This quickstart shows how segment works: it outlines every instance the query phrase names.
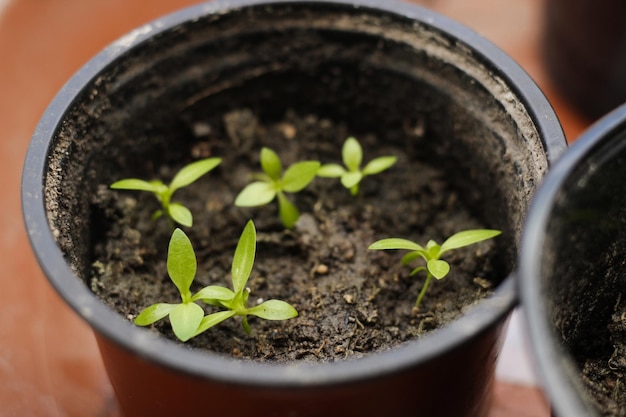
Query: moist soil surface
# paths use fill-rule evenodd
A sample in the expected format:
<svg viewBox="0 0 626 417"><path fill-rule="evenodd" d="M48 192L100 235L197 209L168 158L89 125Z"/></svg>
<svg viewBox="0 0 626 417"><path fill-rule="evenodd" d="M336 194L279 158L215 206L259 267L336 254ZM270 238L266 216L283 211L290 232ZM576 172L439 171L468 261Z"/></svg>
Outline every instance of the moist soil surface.
<svg viewBox="0 0 626 417"><path fill-rule="evenodd" d="M615 310L607 327L610 344L614 348L605 355L596 358L586 359L582 364L582 377L590 392L592 400L596 405L603 416L618 417L626 417L626 300L619 297L615 307Z"/></svg>
<svg viewBox="0 0 626 417"><path fill-rule="evenodd" d="M236 196L260 169L259 154L262 145L277 151L285 167L297 161L314 159L324 163L341 163L341 147L346 137L352 134L344 125L312 115L296 115L289 111L281 121L262 123L246 109L225 113L218 126L192 120L187 127L195 139L178 166L138 166L137 172L150 171L167 183L183 165L201 157L218 156L224 159L219 167L188 187L176 192L173 199L186 205L194 215L194 227L184 229L193 243L199 266L192 292L210 284L231 287L230 268L236 244L246 222L253 218L257 231L256 261L247 287L251 289L249 305L269 299L281 299L295 306L300 316L286 321L266 321L250 316L251 335L245 334L239 317L231 318L184 344L193 349L206 349L226 356L276 362L323 361L360 357L368 353L385 350L443 326L491 292L496 274L494 259L496 239L452 251L443 257L453 266L449 275L440 281L433 281L418 311L412 309L425 278L422 273L409 277L412 267L402 266L400 260L405 251L370 251L368 245L385 237L402 237L424 245L432 238L439 243L456 231L485 227L470 212L438 167L421 162L419 152L400 147L372 134L358 134L364 150L364 163L378 156L396 155L399 161L389 170L363 180L359 194L354 198L336 179L316 178L303 192L287 195L303 214L293 230L286 230L279 220L276 202L257 208L240 208L232 205ZM171 227L165 219L151 220L152 214L159 208L157 200L150 193L112 190L102 183L92 201L93 217L99 226L92 239L93 266L89 286L106 303L131 322L143 308L157 302L180 302L180 296L165 271ZM167 318L150 327L177 342ZM205 306L207 313L215 311L215 307Z"/></svg>

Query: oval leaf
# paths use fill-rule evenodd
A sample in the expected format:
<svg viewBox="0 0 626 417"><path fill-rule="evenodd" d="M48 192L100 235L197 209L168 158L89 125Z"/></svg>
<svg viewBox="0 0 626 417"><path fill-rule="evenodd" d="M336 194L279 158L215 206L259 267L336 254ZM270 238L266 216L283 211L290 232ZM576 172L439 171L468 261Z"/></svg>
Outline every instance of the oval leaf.
<svg viewBox="0 0 626 417"><path fill-rule="evenodd" d="M371 175L379 173L390 168L397 161L397 157L393 156L384 156L382 157L376 158L369 162L362 171L364 175Z"/></svg>
<svg viewBox="0 0 626 417"><path fill-rule="evenodd" d="M427 242L426 249L429 250L434 247L438 245L436 241L432 240L430 240Z"/></svg>
<svg viewBox="0 0 626 417"><path fill-rule="evenodd" d="M291 229L297 222L300 216L300 214L298 210L294 204L290 202L288 198L284 194L279 192L278 194L279 210L279 216L283 224L286 228Z"/></svg>
<svg viewBox="0 0 626 417"><path fill-rule="evenodd" d="M251 219L246 225L241 235L236 248L233 259L231 271L234 291L235 294L242 294L252 269L254 263L256 247L256 232L254 224Z"/></svg>
<svg viewBox="0 0 626 417"><path fill-rule="evenodd" d="M134 178L130 178L117 181L110 185L110 189L114 189L133 190L153 192L154 193L158 193L162 191L163 185L162 183L155 181L150 182L139 179Z"/></svg>
<svg viewBox="0 0 626 417"><path fill-rule="evenodd" d="M168 208L168 212L170 217L177 223L187 227L192 227L193 223L193 218L192 214L188 208L183 205L179 203L171 203Z"/></svg>
<svg viewBox="0 0 626 417"><path fill-rule="evenodd" d="M241 207L250 207L264 205L272 201L276 195L276 191L273 185L266 182L256 181L246 186L237 196L234 205Z"/></svg>
<svg viewBox="0 0 626 417"><path fill-rule="evenodd" d="M214 286L208 286L203 288L199 291L192 297L192 301L200 300L214 304L214 303L208 301L219 300L224 301L233 299L235 295L233 291L225 287L213 285Z"/></svg>
<svg viewBox="0 0 626 417"><path fill-rule="evenodd" d="M320 167L316 175L320 177L329 178L338 178L342 176L346 172L345 168L338 164L325 164Z"/></svg>
<svg viewBox="0 0 626 417"><path fill-rule="evenodd" d="M208 315L203 318L194 335L195 336L203 332L225 320L235 315L235 311L229 310L227 311L222 311L214 313Z"/></svg>
<svg viewBox="0 0 626 417"><path fill-rule="evenodd" d="M175 176L169 186L172 193L175 190L189 185L194 182L202 176L212 170L221 163L221 158L207 158L189 164L182 168Z"/></svg>
<svg viewBox="0 0 626 417"><path fill-rule="evenodd" d="M151 217L152 221L156 221L157 220L163 215L163 211L161 210L156 210Z"/></svg>
<svg viewBox="0 0 626 417"><path fill-rule="evenodd" d="M360 167L362 160L362 149L358 141L353 137L348 137L344 143L342 150L342 155L343 161L345 165L349 171L358 171Z"/></svg>
<svg viewBox="0 0 626 417"><path fill-rule="evenodd" d="M298 314L297 310L289 304L280 300L269 300L247 310L247 314L253 315L268 320L284 320L296 317Z"/></svg>
<svg viewBox="0 0 626 417"><path fill-rule="evenodd" d="M173 331L177 338L184 342L188 340L195 335L204 317L204 310L198 305L192 302L190 303L185 303L177 305L170 313L169 316Z"/></svg>
<svg viewBox="0 0 626 417"><path fill-rule="evenodd" d="M369 249L376 250L399 249L405 249L415 251L423 251L424 249L418 244L413 242L406 239L396 238L387 238L375 242L369 246Z"/></svg>
<svg viewBox="0 0 626 417"><path fill-rule="evenodd" d="M302 190L314 179L320 167L320 163L316 161L304 161L293 164L289 167L284 174L282 183L284 192L285 191L294 193Z"/></svg>
<svg viewBox="0 0 626 417"><path fill-rule="evenodd" d="M195 254L190 240L182 230L177 228L173 233L168 247L167 268L170 278L179 290L183 302L187 302L191 296L189 289L195 277L197 266Z"/></svg>
<svg viewBox="0 0 626 417"><path fill-rule="evenodd" d="M447 251L470 245L478 242L492 238L501 234L501 231L489 229L476 229L472 230L469 230L458 232L447 239L441 246L440 255Z"/></svg>
<svg viewBox="0 0 626 417"><path fill-rule="evenodd" d="M141 311L139 315L134 319L134 324L141 326L146 326L155 322L167 316L178 304L157 303L147 307Z"/></svg>
<svg viewBox="0 0 626 417"><path fill-rule="evenodd" d="M446 261L434 259L428 260L427 267L428 270L435 278L440 279L444 278L450 271L450 265Z"/></svg>
<svg viewBox="0 0 626 417"><path fill-rule="evenodd" d="M427 259L439 259L441 255L441 247L435 242L431 240L428 243L426 250Z"/></svg>
<svg viewBox="0 0 626 417"><path fill-rule="evenodd" d="M403 265L407 265L416 259L424 255L419 251L411 251L403 256L401 260L401 264Z"/></svg>
<svg viewBox="0 0 626 417"><path fill-rule="evenodd" d="M348 172L344 173L341 177L341 182L344 187L350 189L358 185L361 180L363 176L362 172Z"/></svg>
<svg viewBox="0 0 626 417"><path fill-rule="evenodd" d="M260 160L261 166L263 170L271 179L275 181L279 180L282 172L282 165L280 160L277 154L272 150L268 148L262 147L260 155Z"/></svg>

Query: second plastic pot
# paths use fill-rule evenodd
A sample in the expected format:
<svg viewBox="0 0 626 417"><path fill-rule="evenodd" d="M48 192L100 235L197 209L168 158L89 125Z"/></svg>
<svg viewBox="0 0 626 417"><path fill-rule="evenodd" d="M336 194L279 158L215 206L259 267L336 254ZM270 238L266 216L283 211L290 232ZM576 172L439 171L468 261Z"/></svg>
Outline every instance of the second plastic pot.
<svg viewBox="0 0 626 417"><path fill-rule="evenodd" d="M534 355L543 383L557 417L572 417L618 415L616 399L623 396L624 388L620 386L621 375L626 369L618 350L620 343L609 331L615 321L623 320L619 313L626 289L626 151L626 106L622 106L603 118L581 136L555 165L540 188L530 210L522 244L519 273L522 298ZM610 382L603 386L584 370L595 363L603 365L603 379Z"/></svg>

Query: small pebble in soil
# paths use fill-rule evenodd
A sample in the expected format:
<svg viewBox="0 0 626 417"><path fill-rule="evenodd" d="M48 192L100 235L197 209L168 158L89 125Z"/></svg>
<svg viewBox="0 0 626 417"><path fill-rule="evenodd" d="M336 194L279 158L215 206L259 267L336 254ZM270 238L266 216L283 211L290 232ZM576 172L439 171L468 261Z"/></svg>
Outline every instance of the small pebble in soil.
<svg viewBox="0 0 626 417"><path fill-rule="evenodd" d="M318 264L314 269L314 273L317 274L322 275L326 275L329 271L329 269L327 265L323 264Z"/></svg>
<svg viewBox="0 0 626 417"><path fill-rule="evenodd" d="M475 277L473 280L474 283L484 289L491 289L492 287L492 283L489 281L483 278L479 277Z"/></svg>

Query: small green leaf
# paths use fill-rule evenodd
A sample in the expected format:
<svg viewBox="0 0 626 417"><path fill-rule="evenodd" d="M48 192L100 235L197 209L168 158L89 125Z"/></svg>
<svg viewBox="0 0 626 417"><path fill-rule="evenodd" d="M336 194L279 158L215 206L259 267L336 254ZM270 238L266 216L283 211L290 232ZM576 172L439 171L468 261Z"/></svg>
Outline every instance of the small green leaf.
<svg viewBox="0 0 626 417"><path fill-rule="evenodd" d="M182 230L177 228L173 233L169 244L167 262L167 268L169 276L180 292L183 302L187 302L191 296L189 289L195 277L197 266L195 254L190 240Z"/></svg>
<svg viewBox="0 0 626 417"><path fill-rule="evenodd" d="M195 335L204 316L204 311L200 306L192 302L188 303L179 304L170 312L169 317L172 328L177 338L184 342L188 340Z"/></svg>
<svg viewBox="0 0 626 417"><path fill-rule="evenodd" d="M345 168L338 164L326 164L321 166L317 172L317 176L327 178L338 178L342 176L346 172Z"/></svg>
<svg viewBox="0 0 626 417"><path fill-rule="evenodd" d="M297 222L300 216L299 212L295 205L289 201L287 197L281 192L278 193L279 212L279 216L283 224L286 228L291 229Z"/></svg>
<svg viewBox="0 0 626 417"><path fill-rule="evenodd" d="M234 316L235 312L231 310L222 311L210 314L204 317L198 327L194 336L196 336L212 327L229 318Z"/></svg>
<svg viewBox="0 0 626 417"><path fill-rule="evenodd" d="M268 148L262 147L260 155L260 160L261 166L263 170L272 180L276 181L280 179L282 171L282 165L280 160L277 154L272 150Z"/></svg>
<svg viewBox="0 0 626 417"><path fill-rule="evenodd" d="M298 316L297 310L289 304L280 300L268 300L258 305L248 309L247 313L268 320L286 320Z"/></svg>
<svg viewBox="0 0 626 417"><path fill-rule="evenodd" d="M408 264L421 256L424 257L424 255L419 251L411 251L403 256L401 260L401 264L404 265L408 265Z"/></svg>
<svg viewBox="0 0 626 417"><path fill-rule="evenodd" d="M362 171L364 175L370 175L377 174L390 168L397 161L397 157L393 156L382 156L384 157L379 157L372 160L368 163Z"/></svg>
<svg viewBox="0 0 626 417"><path fill-rule="evenodd" d="M428 270L435 278L440 279L444 278L448 274L450 270L450 265L445 261L436 259L432 259L428 261L427 266Z"/></svg>
<svg viewBox="0 0 626 417"><path fill-rule="evenodd" d="M301 162L295 163L288 168L284 174L282 182L284 191L294 193L302 190L314 179L320 167L320 163L316 161L305 161Z"/></svg>
<svg viewBox="0 0 626 417"><path fill-rule="evenodd" d="M232 300L235 295L233 291L225 287L214 285L203 288L194 295L191 300L194 301L201 300L205 302L216 300Z"/></svg>
<svg viewBox="0 0 626 417"><path fill-rule="evenodd" d="M374 250L399 249L405 249L415 251L424 251L424 248L419 245L418 244L408 240L399 238L387 238L375 242L369 246L369 249Z"/></svg>
<svg viewBox="0 0 626 417"><path fill-rule="evenodd" d="M116 189L131 190L146 191L156 193L160 193L163 184L159 182L150 182L139 179L133 178L116 181L109 188Z"/></svg>
<svg viewBox="0 0 626 417"><path fill-rule="evenodd" d="M155 179L148 182L151 184L159 190L159 192L163 192L163 191L168 189L168 186L164 184L161 180Z"/></svg>
<svg viewBox="0 0 626 417"><path fill-rule="evenodd" d="M174 177L169 187L172 192L180 188L187 186L194 182L202 176L212 170L221 163L221 158L206 158L189 164L182 168Z"/></svg>
<svg viewBox="0 0 626 417"><path fill-rule="evenodd" d="M342 150L342 155L343 161L345 165L349 171L358 171L360 167L362 160L362 149L358 141L353 137L349 137L344 143Z"/></svg>
<svg viewBox="0 0 626 417"><path fill-rule="evenodd" d="M163 215L163 211L161 210L156 210L151 217L152 221L156 221L157 220Z"/></svg>
<svg viewBox="0 0 626 417"><path fill-rule="evenodd" d="M256 247L256 232L254 224L251 219L246 225L241 235L236 248L233 259L231 271L234 291L235 294L241 294L243 291L250 275L254 262Z"/></svg>
<svg viewBox="0 0 626 417"><path fill-rule="evenodd" d="M501 234L501 231L488 229L476 229L472 230L469 230L458 232L447 239L441 246L440 254L450 250L466 246L492 238Z"/></svg>
<svg viewBox="0 0 626 417"><path fill-rule="evenodd" d="M250 292L250 290L249 288L245 288L243 291L242 297L241 300L242 301L241 306L245 307L247 304Z"/></svg>
<svg viewBox="0 0 626 417"><path fill-rule="evenodd" d="M168 208L169 214L172 219L176 222L184 226L188 227L192 227L193 223L193 217L191 212L188 208L183 205L179 203L171 203Z"/></svg>
<svg viewBox="0 0 626 417"><path fill-rule="evenodd" d="M134 324L141 326L146 326L155 322L167 316L178 304L158 303L149 306L142 310L138 316L134 319Z"/></svg>
<svg viewBox="0 0 626 417"><path fill-rule="evenodd" d="M440 246L433 241L430 241L429 244L431 245L427 246L426 252L427 250L427 256L426 254L427 259L439 259L441 254L440 250ZM431 242L434 244L430 244Z"/></svg>
<svg viewBox="0 0 626 417"><path fill-rule="evenodd" d="M248 185L240 192L235 201L235 205L241 207L249 207L265 205L272 201L276 195L276 191L273 185L266 182L257 181Z"/></svg>
<svg viewBox="0 0 626 417"><path fill-rule="evenodd" d="M356 186L360 182L363 177L362 173L358 171L354 172L348 172L344 173L341 177L341 182L344 187L350 189Z"/></svg>

